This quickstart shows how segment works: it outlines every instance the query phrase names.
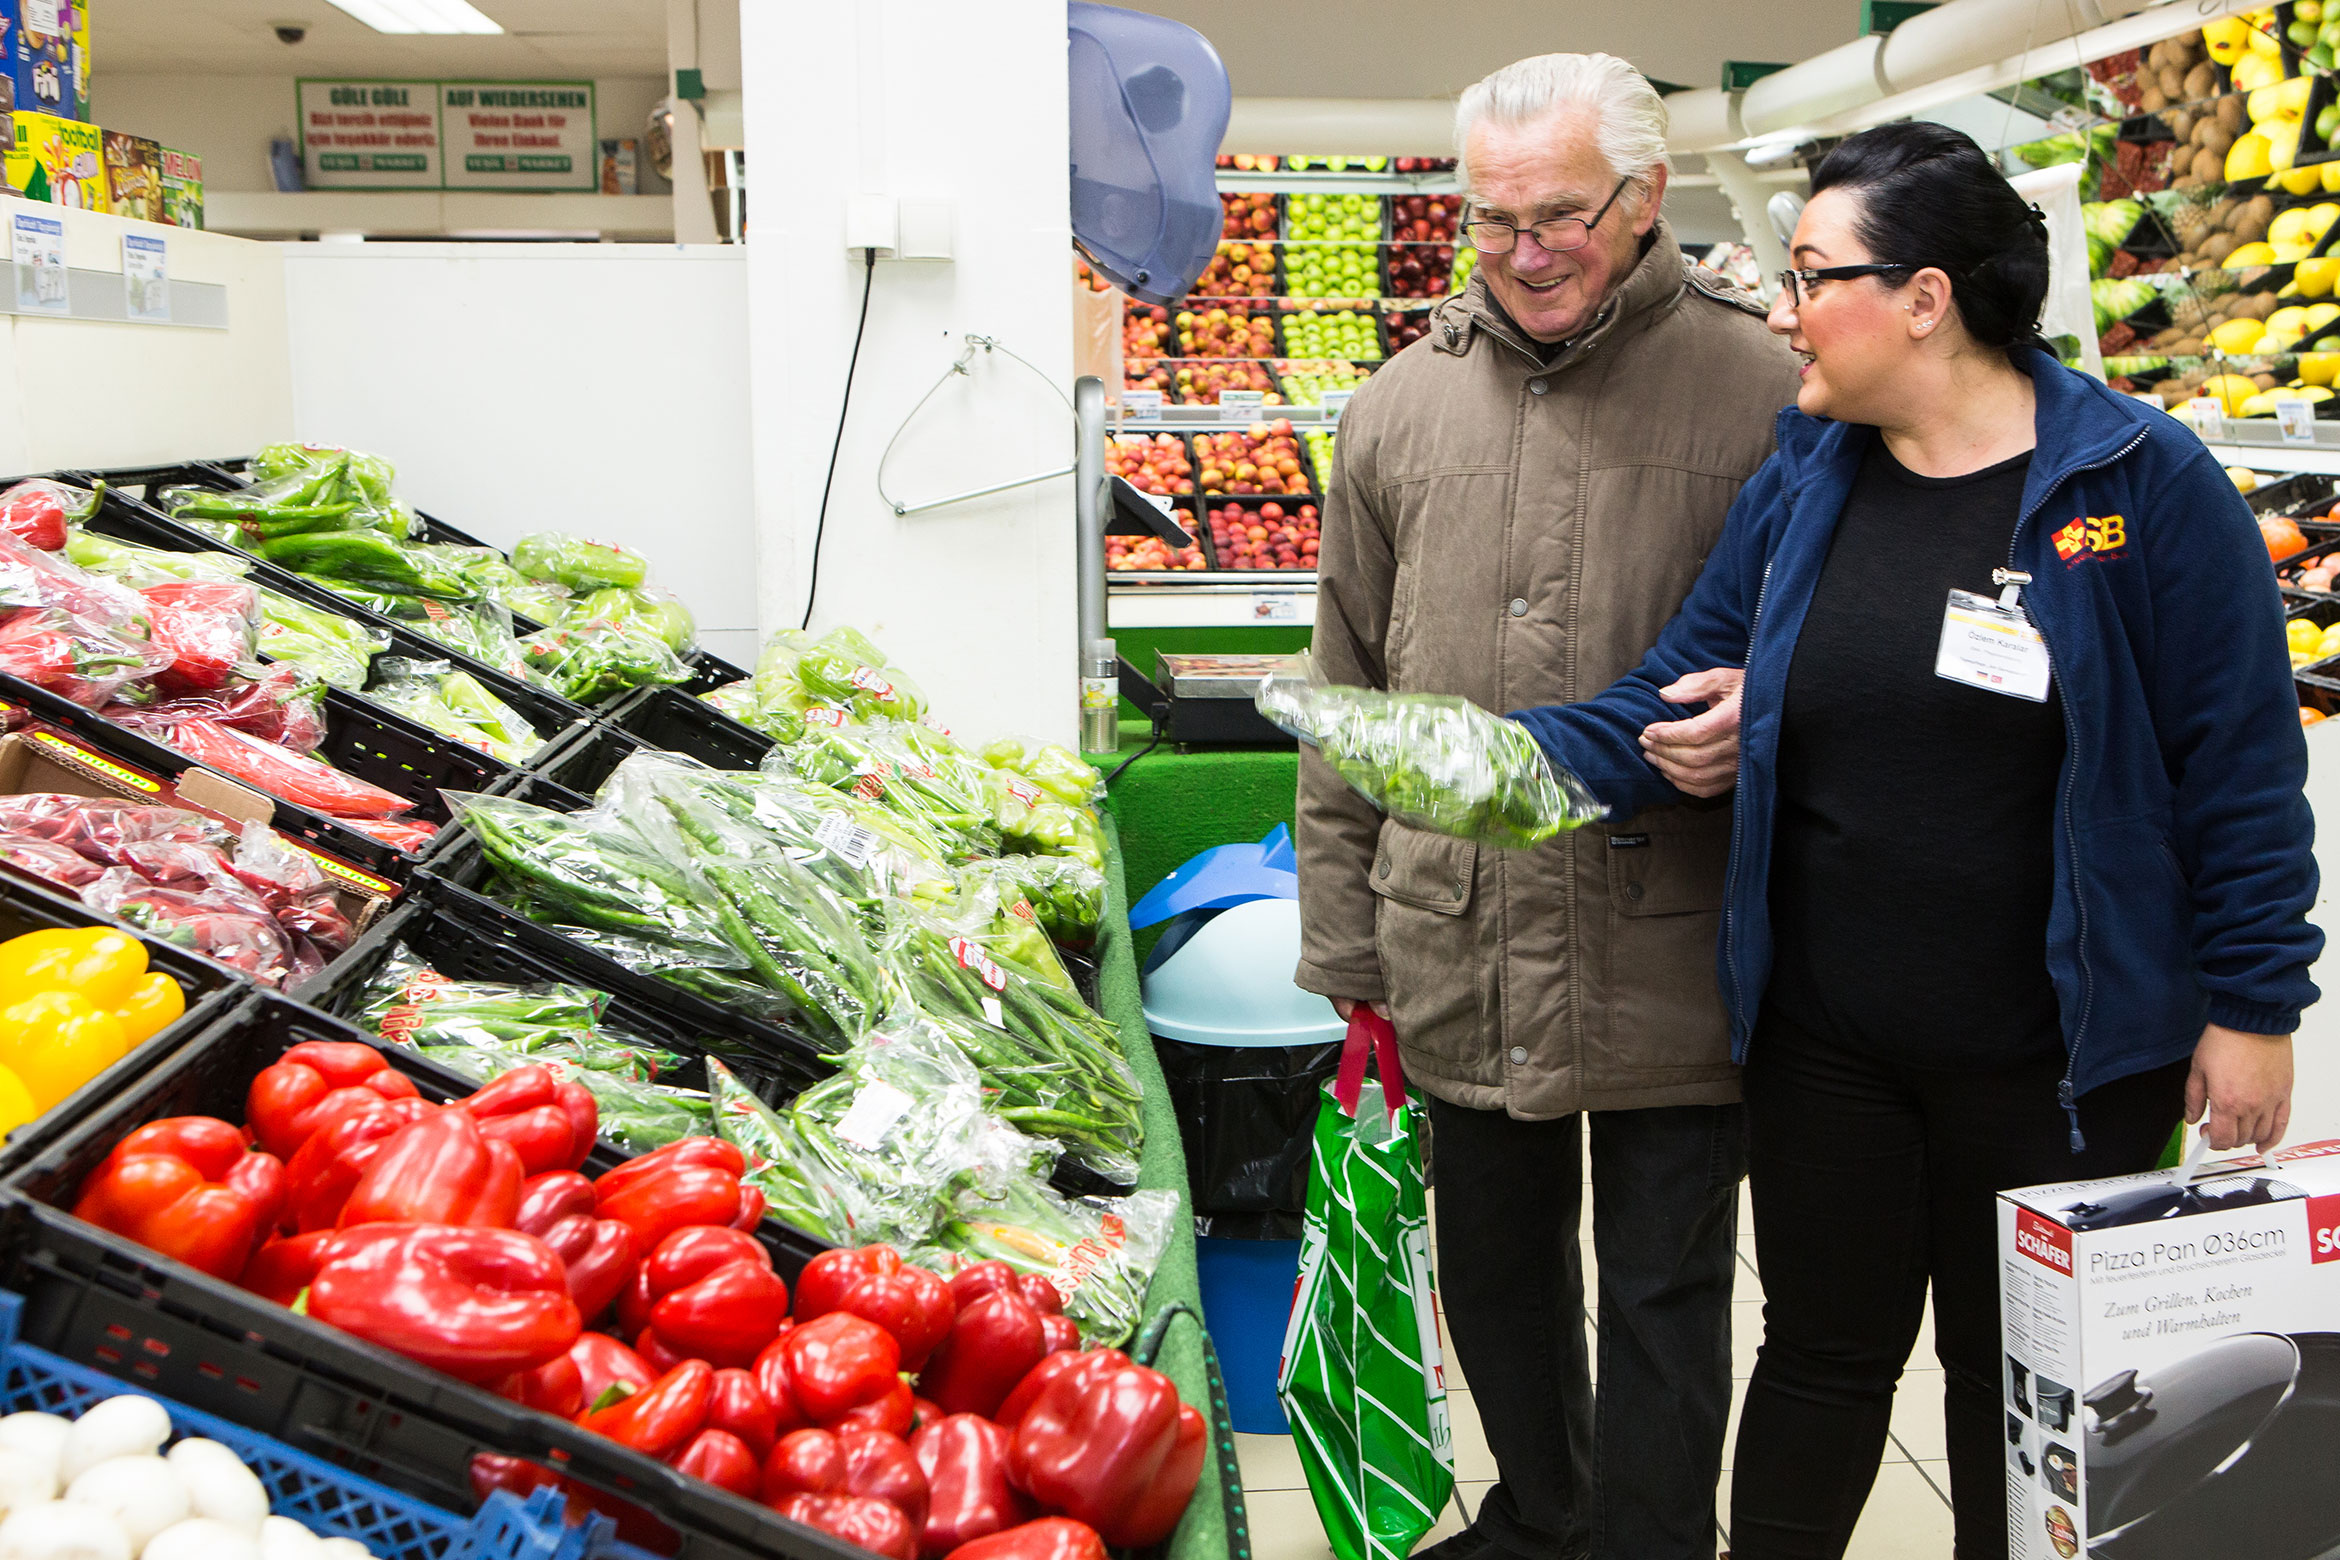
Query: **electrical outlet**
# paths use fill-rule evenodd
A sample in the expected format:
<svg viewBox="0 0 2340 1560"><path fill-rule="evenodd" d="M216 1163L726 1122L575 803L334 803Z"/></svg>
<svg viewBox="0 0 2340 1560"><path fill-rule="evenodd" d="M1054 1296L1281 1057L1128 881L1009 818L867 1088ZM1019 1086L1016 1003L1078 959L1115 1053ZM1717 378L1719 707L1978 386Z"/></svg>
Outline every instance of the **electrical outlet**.
<svg viewBox="0 0 2340 1560"><path fill-rule="evenodd" d="M900 203L892 196L879 193L848 196L845 219L845 244L847 249L856 252L873 249L881 259L896 256L900 232Z"/></svg>
<svg viewBox="0 0 2340 1560"><path fill-rule="evenodd" d="M955 228L955 203L942 199L904 199L899 204L898 258L905 260L948 261L954 258Z"/></svg>

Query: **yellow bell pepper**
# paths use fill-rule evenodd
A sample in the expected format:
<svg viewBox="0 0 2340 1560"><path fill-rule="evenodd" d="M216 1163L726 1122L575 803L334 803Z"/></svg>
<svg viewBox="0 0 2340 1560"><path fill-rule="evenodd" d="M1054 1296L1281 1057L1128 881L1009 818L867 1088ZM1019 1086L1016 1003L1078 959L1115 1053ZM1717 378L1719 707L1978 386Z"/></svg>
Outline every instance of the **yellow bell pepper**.
<svg viewBox="0 0 2340 1560"><path fill-rule="evenodd" d="M113 1008L128 998L136 982L146 973L145 950L136 940L110 927L52 929L29 933L0 944L0 1000L47 990L77 991L101 1008Z"/></svg>
<svg viewBox="0 0 2340 1560"><path fill-rule="evenodd" d="M0 1066L0 1138L35 1119L41 1114L21 1080L10 1070Z"/></svg>
<svg viewBox="0 0 2340 1560"><path fill-rule="evenodd" d="M130 1043L122 1020L74 991L52 990L28 996L0 1010L0 1066L16 1073L38 1111L45 1112L127 1053Z"/></svg>
<svg viewBox="0 0 2340 1560"><path fill-rule="evenodd" d="M43 930L0 942L0 1135L53 1107L139 1044L159 1033L185 1011L185 995L175 978L148 968L143 944L115 929L96 927Z"/></svg>
<svg viewBox="0 0 2340 1560"><path fill-rule="evenodd" d="M128 1044L134 1046L152 1037L184 1014L186 1006L184 991L173 978L160 972L153 972L140 977L129 998L112 1011L123 1024Z"/></svg>

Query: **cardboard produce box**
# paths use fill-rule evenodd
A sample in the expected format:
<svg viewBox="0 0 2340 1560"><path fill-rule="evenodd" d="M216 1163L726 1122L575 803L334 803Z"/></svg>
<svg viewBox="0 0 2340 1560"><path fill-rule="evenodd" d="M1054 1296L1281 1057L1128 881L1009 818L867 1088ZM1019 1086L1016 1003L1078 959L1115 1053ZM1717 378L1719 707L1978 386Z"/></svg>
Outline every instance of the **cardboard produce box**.
<svg viewBox="0 0 2340 1560"><path fill-rule="evenodd" d="M102 132L97 126L45 113L17 109L10 117L12 131L6 151L6 175L9 186L32 200L95 211L109 210Z"/></svg>
<svg viewBox="0 0 2340 1560"><path fill-rule="evenodd" d="M162 178L162 147L153 140L113 131L101 132L109 203L113 215L158 223L165 221L164 192Z"/></svg>
<svg viewBox="0 0 2340 1560"><path fill-rule="evenodd" d="M36 111L71 120L83 117L88 87L78 79L86 56L87 7L68 0L0 0L0 74L5 74L11 110Z"/></svg>
<svg viewBox="0 0 2340 1560"><path fill-rule="evenodd" d="M2319 1560L2340 1552L2340 1139L2174 1171L2003 1192L1999 1201L2003 1343L2002 1380L2011 1556L2026 1560Z"/></svg>
<svg viewBox="0 0 2340 1560"><path fill-rule="evenodd" d="M195 155L164 147L161 151L160 174L164 213L161 220L171 225L194 229L204 228L204 185L201 159Z"/></svg>

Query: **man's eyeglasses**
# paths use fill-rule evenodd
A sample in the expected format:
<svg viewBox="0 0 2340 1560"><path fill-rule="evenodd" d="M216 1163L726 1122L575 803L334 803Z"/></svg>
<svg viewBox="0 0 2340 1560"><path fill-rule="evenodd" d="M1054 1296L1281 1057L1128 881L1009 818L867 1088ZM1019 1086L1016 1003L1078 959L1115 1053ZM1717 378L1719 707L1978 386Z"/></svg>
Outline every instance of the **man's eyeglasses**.
<svg viewBox="0 0 2340 1560"><path fill-rule="evenodd" d="M1782 290L1788 292L1794 305L1801 306L1805 289L1821 281L1854 278L1870 275L1914 272L1919 267L1900 264L1856 264L1816 269L1789 269L1778 273L1777 279Z"/></svg>
<svg viewBox="0 0 2340 1560"><path fill-rule="evenodd" d="M1537 244L1547 252L1560 253L1580 249L1590 242L1591 233L1631 180L1622 178L1603 205L1589 218L1574 216L1549 219L1528 225L1525 230L1532 234ZM1464 222L1464 232L1473 248L1483 255L1502 255L1514 250L1522 227L1509 221L1472 217Z"/></svg>

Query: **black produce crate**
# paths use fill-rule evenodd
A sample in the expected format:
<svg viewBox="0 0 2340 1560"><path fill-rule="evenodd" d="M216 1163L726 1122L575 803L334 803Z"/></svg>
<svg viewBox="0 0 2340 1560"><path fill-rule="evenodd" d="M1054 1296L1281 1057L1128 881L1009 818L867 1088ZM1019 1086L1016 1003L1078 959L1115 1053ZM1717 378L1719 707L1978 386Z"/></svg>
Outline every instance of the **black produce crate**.
<svg viewBox="0 0 2340 1560"><path fill-rule="evenodd" d="M539 755L594 719L585 709L524 681L465 660L436 643L394 625L390 648L374 659L375 675L369 678L368 690L357 695L371 704L370 690L380 684L379 663L385 657L400 657L423 662L443 662L466 673L522 717L542 741Z"/></svg>
<svg viewBox="0 0 2340 1560"><path fill-rule="evenodd" d="M83 1222L65 1212L81 1183L125 1133L148 1121L188 1113L240 1119L250 1078L297 1042L361 1038L345 1026L282 999L258 995L112 1099L0 1183L0 1269L26 1302L20 1337L73 1361L279 1438L297 1449L457 1512L474 1508L469 1472L474 1453L506 1454L555 1465L586 1483L636 1502L674 1529L679 1560L745 1560L777 1554L796 1560L867 1560L864 1552L794 1524L571 1424L455 1380ZM430 1099L468 1093L468 1082L393 1049L385 1054ZM759 1233L791 1280L820 1246L767 1220ZM603 1144L586 1167L597 1174L621 1157Z"/></svg>
<svg viewBox="0 0 2340 1560"><path fill-rule="evenodd" d="M66 733L110 764L125 766L147 782L173 787L190 771L213 773L174 750L106 719L81 706L14 677L0 673L0 711L11 705ZM323 815L261 793L272 805L270 824L280 834L327 859L320 864L338 882L381 897L392 897L412 872L412 859ZM145 783L128 782L147 795ZM234 780L235 784L254 790L246 781Z"/></svg>
<svg viewBox="0 0 2340 1560"><path fill-rule="evenodd" d="M1328 360L1290 350L1286 324L1293 314L1340 312L1344 309L1366 315L1373 325L1381 354L1379 359L1350 360L1377 367L1394 355L1386 316L1393 300L1380 298L1362 301L1306 300L1280 300L1277 321L1277 339L1278 355L1281 360L1318 361ZM1399 303L1409 303L1415 300L1395 300Z"/></svg>
<svg viewBox="0 0 2340 1560"><path fill-rule="evenodd" d="M749 677L750 673L704 650L695 650L685 658L691 665L693 674L686 682L676 685L682 693L695 697Z"/></svg>
<svg viewBox="0 0 2340 1560"><path fill-rule="evenodd" d="M548 983L600 989L601 970L574 948L542 938L524 942L507 936L467 901L434 895L427 885L371 929L352 948L325 969L290 989L293 999L353 1023L367 984L401 947L449 979L527 985ZM685 1065L658 1081L701 1091L707 1087L706 1056L717 1056L752 1092L779 1103L790 1099L817 1076L792 1057L779 1066L756 1045L731 1041L702 1024L679 1020L668 1004L647 1002L628 992L605 991L609 1027L685 1058Z"/></svg>
<svg viewBox="0 0 2340 1560"><path fill-rule="evenodd" d="M776 744L773 739L738 721L700 699L668 686L644 688L611 708L606 720L608 725L635 736L655 748L684 754L717 769L755 769Z"/></svg>
<svg viewBox="0 0 2340 1560"><path fill-rule="evenodd" d="M244 1000L250 989L234 971L159 937L111 920L52 888L34 886L0 870L0 942L43 930L111 926L142 945L149 970L171 976L185 993L187 1012L35 1119L15 1129L0 1148L0 1174L27 1160L36 1149L56 1138Z"/></svg>
<svg viewBox="0 0 2340 1560"><path fill-rule="evenodd" d="M2283 515L2296 518L2329 510L2340 497L2340 477L2314 472L2295 472L2258 486L2244 497L2255 514L2264 517ZM2340 231L2340 223L2335 223L2335 231Z"/></svg>
<svg viewBox="0 0 2340 1560"><path fill-rule="evenodd" d="M89 473L95 476L105 476L109 482L146 489L138 495L151 501L150 494L167 485L193 485L229 490L251 486L250 457L237 457L166 468L135 468L113 473ZM423 540L434 543L476 547L493 546L417 508L414 512L424 525Z"/></svg>

